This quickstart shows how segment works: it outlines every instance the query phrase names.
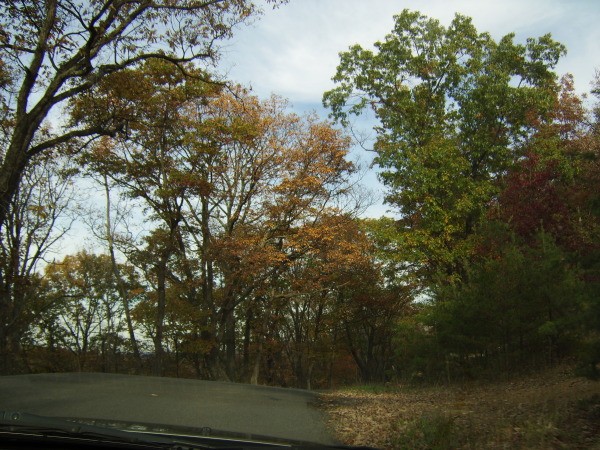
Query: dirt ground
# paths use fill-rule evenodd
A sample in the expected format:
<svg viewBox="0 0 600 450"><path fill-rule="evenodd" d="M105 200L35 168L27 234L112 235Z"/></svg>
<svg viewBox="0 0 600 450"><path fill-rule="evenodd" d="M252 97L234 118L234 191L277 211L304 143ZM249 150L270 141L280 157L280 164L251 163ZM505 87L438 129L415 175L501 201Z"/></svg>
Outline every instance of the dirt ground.
<svg viewBox="0 0 600 450"><path fill-rule="evenodd" d="M322 395L322 404L330 418L329 425L340 440L346 444L382 448L439 449L457 448L522 449L600 449L600 382L574 376L572 368L563 367L509 381L495 382L472 382L453 385L420 387L399 385L371 386L340 390Z"/></svg>

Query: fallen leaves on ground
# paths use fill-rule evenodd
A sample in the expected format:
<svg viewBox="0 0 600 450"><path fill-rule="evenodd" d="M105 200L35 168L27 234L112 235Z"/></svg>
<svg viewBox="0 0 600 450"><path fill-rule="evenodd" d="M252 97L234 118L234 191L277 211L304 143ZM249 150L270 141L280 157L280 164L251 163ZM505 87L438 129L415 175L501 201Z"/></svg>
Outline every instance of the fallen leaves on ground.
<svg viewBox="0 0 600 450"><path fill-rule="evenodd" d="M346 389L322 395L322 404L329 416L331 429L344 444L382 448L542 448L547 449L600 448L600 382L574 376L572 369L563 367L509 381L495 382L471 382L446 386L414 386L392 385Z"/></svg>

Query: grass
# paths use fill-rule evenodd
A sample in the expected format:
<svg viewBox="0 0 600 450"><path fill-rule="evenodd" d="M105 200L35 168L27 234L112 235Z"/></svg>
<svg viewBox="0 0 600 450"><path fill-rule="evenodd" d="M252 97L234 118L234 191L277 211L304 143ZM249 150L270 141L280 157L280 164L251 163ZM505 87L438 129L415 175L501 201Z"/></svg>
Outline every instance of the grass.
<svg viewBox="0 0 600 450"><path fill-rule="evenodd" d="M405 424L404 429L398 431L397 435L390 440L394 447L399 449L436 450L440 450L452 448L457 448L460 444L461 437L457 431L453 418L438 412L424 414L418 418Z"/></svg>
<svg viewBox="0 0 600 450"><path fill-rule="evenodd" d="M600 449L600 382L574 376L571 369L563 367L509 381L481 383L474 382L445 386L368 385L341 390L323 395L323 405L329 415L331 426L342 442L351 445L366 445L380 448L403 449Z"/></svg>
<svg viewBox="0 0 600 450"><path fill-rule="evenodd" d="M377 394L387 393L394 392L398 392L399 386L395 384L385 383L387 384L381 384L373 383L375 384L370 384L356 385L345 389L351 391L364 393Z"/></svg>

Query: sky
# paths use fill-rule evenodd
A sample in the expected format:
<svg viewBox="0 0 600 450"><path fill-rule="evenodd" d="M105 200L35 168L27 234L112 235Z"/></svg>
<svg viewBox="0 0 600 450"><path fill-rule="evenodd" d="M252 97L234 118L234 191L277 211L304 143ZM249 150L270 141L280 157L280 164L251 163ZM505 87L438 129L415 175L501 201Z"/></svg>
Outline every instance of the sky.
<svg viewBox="0 0 600 450"><path fill-rule="evenodd" d="M367 48L379 40L383 40L393 27L393 16L405 9L416 10L448 26L456 12L471 17L478 32L488 32L496 39L514 31L516 42L524 42L529 37L538 37L548 33L567 47L567 54L555 69L559 75L570 73L574 76L576 89L581 93L588 92L596 69L600 70L600 0L329 0L290 0L288 4L272 9L267 5L263 15L251 25L238 29L233 38L224 44L219 69L231 80L250 87L255 95L265 99L273 93L288 99L297 113L315 111L325 120L328 112L320 105L323 93L335 86L331 80L339 61L338 53L357 43ZM383 190L373 171L364 180L365 185L378 193L381 200ZM368 165L373 155L356 147L352 151L353 158L359 158ZM389 210L379 201L366 214L376 217Z"/></svg>

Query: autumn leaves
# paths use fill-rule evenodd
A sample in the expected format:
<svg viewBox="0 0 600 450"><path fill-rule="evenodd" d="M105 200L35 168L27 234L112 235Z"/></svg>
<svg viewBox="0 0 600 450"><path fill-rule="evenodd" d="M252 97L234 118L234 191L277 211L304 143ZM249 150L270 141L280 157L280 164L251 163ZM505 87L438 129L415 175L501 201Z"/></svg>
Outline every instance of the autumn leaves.
<svg viewBox="0 0 600 450"><path fill-rule="evenodd" d="M264 352L287 347L298 377L310 385L315 357L330 335L342 289L347 292L361 280L359 273L375 275L369 242L352 215L353 165L346 158L351 141L341 132L313 116L301 117L286 111L287 103L276 97L261 101L239 88L223 89L190 67L186 77L177 67L159 60L151 60L139 67L106 78L99 86L72 103L72 118L77 122L127 121L127 131L112 137L104 137L81 152L78 157L88 177L104 187L107 196L129 198L137 211L119 231L108 223L102 245L113 243L137 277L131 288L136 294L116 292L118 272L113 271L113 284L107 287L106 295L128 295L138 340L152 344L155 374L172 373L173 359L193 361L198 376L244 380L261 361ZM303 311L303 319L293 324L304 332L290 334L290 320L298 320L298 307ZM83 309L91 300L83 292L74 301ZM246 355L240 360L239 349L242 340ZM172 354L173 347L181 350L176 357ZM73 306L68 300L64 304L67 309Z"/></svg>

